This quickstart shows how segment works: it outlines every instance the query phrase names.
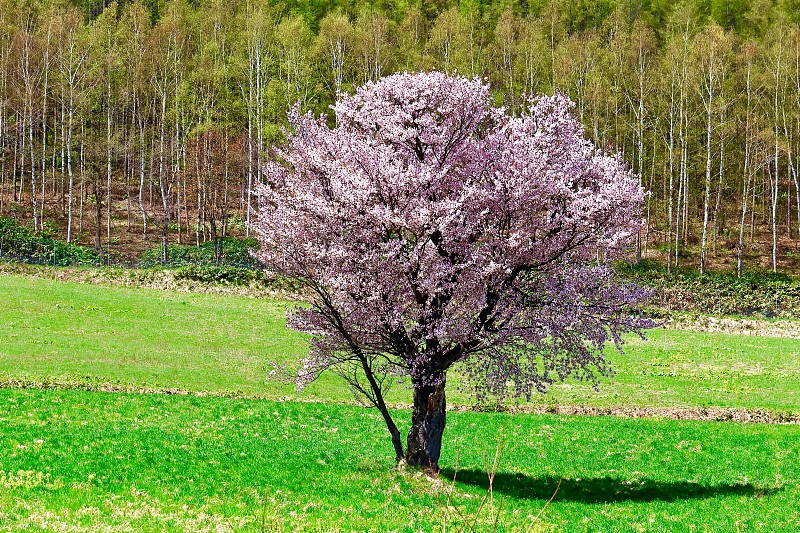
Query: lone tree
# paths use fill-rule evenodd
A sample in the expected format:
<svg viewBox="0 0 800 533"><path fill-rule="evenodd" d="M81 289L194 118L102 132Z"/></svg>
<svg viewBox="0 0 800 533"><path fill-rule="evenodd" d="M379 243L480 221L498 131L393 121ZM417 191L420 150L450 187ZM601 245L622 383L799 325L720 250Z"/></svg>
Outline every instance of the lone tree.
<svg viewBox="0 0 800 533"><path fill-rule="evenodd" d="M260 205L255 227L261 246L258 258L279 273L301 280L314 296L310 306L290 312L289 327L313 335L311 351L297 376L300 389L326 369L336 372L383 414L398 460L437 471L445 420L446 371L458 361L478 394L529 396L568 376L595 382L610 370L602 349L609 339L619 346L621 333L647 328L648 322L630 311L641 295L636 288L617 283L605 261L619 256L639 229L643 190L619 158L602 153L585 138L583 129L571 113L572 103L563 95L536 98L519 118L492 106L488 88L481 80L430 73L392 75L341 96L335 107L335 127L329 127L325 118L291 112L288 147L278 152L279 162L268 165L259 191ZM413 391L412 425L405 446L384 401L385 391L402 376L409 376Z"/></svg>

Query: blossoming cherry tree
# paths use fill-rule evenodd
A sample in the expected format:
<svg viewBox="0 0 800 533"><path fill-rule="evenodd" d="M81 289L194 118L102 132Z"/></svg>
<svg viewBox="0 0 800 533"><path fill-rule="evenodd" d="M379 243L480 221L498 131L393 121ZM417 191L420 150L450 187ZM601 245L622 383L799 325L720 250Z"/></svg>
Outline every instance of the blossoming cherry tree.
<svg viewBox="0 0 800 533"><path fill-rule="evenodd" d="M396 459L437 471L446 416L447 371L456 363L476 394L527 396L569 376L592 381L610 370L602 349L609 340L619 345L620 334L649 326L630 307L642 296L638 289L616 282L607 261L619 257L639 229L643 189L618 157L601 152L587 140L567 97L559 94L535 99L520 117L493 106L489 88L480 80L432 73L394 74L341 96L333 108L334 120L291 112L288 146L278 151L278 160L266 167L255 228L261 245L258 258L278 273L301 280L313 296L310 306L296 308L289 316L289 326L312 335L311 350L296 378L300 388L326 370L334 371L382 414L392 439ZM412 423L405 444L384 400L387 389L405 375L413 391Z"/></svg>

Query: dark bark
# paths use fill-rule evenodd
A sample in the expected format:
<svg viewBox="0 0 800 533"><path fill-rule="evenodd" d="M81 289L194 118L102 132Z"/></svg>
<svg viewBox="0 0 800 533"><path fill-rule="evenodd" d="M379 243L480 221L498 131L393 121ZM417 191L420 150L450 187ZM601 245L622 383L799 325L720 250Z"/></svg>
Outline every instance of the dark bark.
<svg viewBox="0 0 800 533"><path fill-rule="evenodd" d="M404 452L402 446L400 433L388 410L383 397L383 392L375 377L371 367L366 359L359 350L359 358L368 381L372 392L372 396L367 395L382 414L390 434L395 454L395 459L399 462L403 457ZM348 334L347 337L352 346L352 341Z"/></svg>
<svg viewBox="0 0 800 533"><path fill-rule="evenodd" d="M446 420L446 411L445 389L446 381L444 373L428 373L422 380L412 380L414 390L413 399L412 424L407 439L407 447L406 460L409 465L426 468L436 474L439 470L438 460L440 456L442 441Z"/></svg>
<svg viewBox="0 0 800 533"><path fill-rule="evenodd" d="M344 325L341 315L333 304L329 295L324 289L310 282L309 287L320 297L320 303L316 306L320 313L327 317L341 334L360 363L369 384L369 390L362 387L357 378L352 380L345 378L354 390L359 391L380 411L390 433L396 461L400 462L404 456L400 432L390 414L383 396L383 389L373 370L372 362L363 352L361 348L354 340Z"/></svg>

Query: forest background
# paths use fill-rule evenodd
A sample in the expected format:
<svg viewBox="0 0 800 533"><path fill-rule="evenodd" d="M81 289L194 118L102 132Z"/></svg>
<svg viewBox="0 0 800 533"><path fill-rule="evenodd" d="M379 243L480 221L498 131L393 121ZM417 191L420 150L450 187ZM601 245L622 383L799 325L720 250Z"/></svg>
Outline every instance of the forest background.
<svg viewBox="0 0 800 533"><path fill-rule="evenodd" d="M654 0L406 1L290 0L278 2L235 0L104 1L0 0L0 215L13 217L31 228L126 257L138 257L145 249L170 243L201 244L227 235L246 236L259 169L282 141L287 111L295 104L316 114L327 113L337 94L393 72L434 69L489 79L498 103L518 114L527 104L526 95L564 91L575 101L575 112L599 147L620 152L650 192L643 213L647 220L631 256L654 258L667 266L735 269L798 270L800 263L800 0Z"/></svg>

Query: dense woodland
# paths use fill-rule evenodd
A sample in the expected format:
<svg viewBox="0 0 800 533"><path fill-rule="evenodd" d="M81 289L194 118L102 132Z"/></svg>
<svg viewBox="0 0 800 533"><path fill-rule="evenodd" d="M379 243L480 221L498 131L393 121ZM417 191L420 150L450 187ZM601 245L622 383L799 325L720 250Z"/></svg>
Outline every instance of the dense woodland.
<svg viewBox="0 0 800 533"><path fill-rule="evenodd" d="M153 0L116 3L0 0L0 211L41 230L58 230L66 241L91 244L100 249L120 243L134 248L159 243L202 243L220 236L246 233L259 169L282 140L287 110L297 103L301 109L326 114L336 94L392 72L433 69L487 78L500 102L514 113L526 106L527 95L565 91L576 103L574 111L598 145L622 154L650 192L644 211L648 221L635 250L673 266L795 267L800 215L800 2L767 0L691 0L680 2L662 0L438 1L351 1Z"/></svg>

